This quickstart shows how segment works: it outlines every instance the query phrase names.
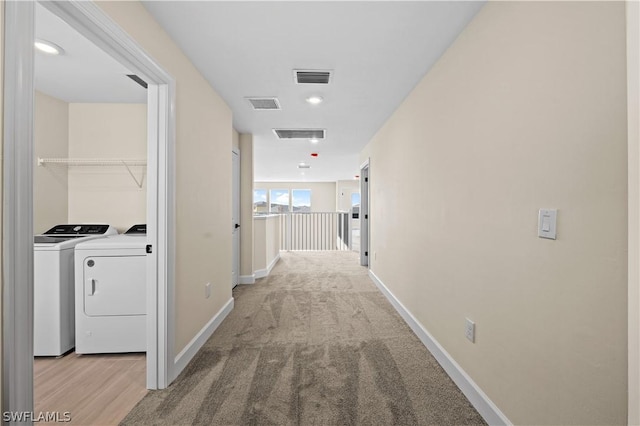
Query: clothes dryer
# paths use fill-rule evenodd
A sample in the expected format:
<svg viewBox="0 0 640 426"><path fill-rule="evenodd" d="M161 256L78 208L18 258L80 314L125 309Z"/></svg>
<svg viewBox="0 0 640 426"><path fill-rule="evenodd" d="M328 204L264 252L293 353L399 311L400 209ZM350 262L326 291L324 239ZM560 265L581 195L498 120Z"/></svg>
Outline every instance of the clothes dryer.
<svg viewBox="0 0 640 426"><path fill-rule="evenodd" d="M62 224L53 227L44 233L34 237L34 356L60 356L74 347L74 332L75 328L74 313L74 249L79 243L110 235L114 235L118 233L114 227L104 224Z"/></svg>
<svg viewBox="0 0 640 426"><path fill-rule="evenodd" d="M146 290L147 286L146 261L146 225L135 225L123 234L76 245L75 258L75 271L76 275L75 300L76 353L82 354L99 353L146 352Z"/></svg>

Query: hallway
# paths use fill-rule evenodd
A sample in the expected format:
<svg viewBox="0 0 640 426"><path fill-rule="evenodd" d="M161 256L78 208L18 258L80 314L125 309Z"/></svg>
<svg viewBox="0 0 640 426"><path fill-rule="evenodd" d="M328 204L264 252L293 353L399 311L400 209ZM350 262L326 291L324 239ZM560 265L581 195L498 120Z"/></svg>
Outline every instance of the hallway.
<svg viewBox="0 0 640 426"><path fill-rule="evenodd" d="M354 252L283 252L279 262L268 277L257 281L255 285L239 286L234 289L235 308L180 376L168 389L150 392L126 417L122 424L302 424L402 424L484 424L482 419L368 277L366 269L358 265L358 254Z"/></svg>

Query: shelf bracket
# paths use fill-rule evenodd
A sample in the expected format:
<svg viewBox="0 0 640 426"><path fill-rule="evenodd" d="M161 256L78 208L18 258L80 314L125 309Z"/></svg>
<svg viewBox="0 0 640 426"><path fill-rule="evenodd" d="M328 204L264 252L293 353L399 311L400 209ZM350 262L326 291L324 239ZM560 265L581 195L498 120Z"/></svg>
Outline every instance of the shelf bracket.
<svg viewBox="0 0 640 426"><path fill-rule="evenodd" d="M138 180L130 168L125 161L122 161L122 163L125 167L135 182L139 189L140 188L141 189L143 185L144 179L144 173L142 176L140 181L138 181Z"/></svg>

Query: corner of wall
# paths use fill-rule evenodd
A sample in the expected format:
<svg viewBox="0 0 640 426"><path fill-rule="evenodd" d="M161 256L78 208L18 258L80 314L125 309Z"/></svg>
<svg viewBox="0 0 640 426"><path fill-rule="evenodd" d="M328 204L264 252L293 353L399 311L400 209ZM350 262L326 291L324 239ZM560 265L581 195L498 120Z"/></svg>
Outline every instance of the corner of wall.
<svg viewBox="0 0 640 426"><path fill-rule="evenodd" d="M240 265L240 273L241 281L251 281L251 277L254 273L254 233L253 210L254 165L253 154L253 135L249 134L239 134L234 129L234 136L238 135L238 146L241 152L240 163L240 176L241 220L241 236L240 244L241 248Z"/></svg>
<svg viewBox="0 0 640 426"><path fill-rule="evenodd" d="M640 85L638 79L640 72L640 61L638 52L640 51L640 4L636 1L626 1L627 32L627 75L628 139L628 242L628 425L640 425L640 118Z"/></svg>

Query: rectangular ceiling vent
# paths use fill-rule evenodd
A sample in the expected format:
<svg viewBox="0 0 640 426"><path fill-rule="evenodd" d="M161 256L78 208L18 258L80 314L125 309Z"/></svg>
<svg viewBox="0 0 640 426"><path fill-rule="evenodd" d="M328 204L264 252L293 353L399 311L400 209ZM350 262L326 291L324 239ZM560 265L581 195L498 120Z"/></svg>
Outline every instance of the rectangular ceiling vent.
<svg viewBox="0 0 640 426"><path fill-rule="evenodd" d="M331 80L332 75L332 71L326 70L294 70L294 79L297 84L329 84Z"/></svg>
<svg viewBox="0 0 640 426"><path fill-rule="evenodd" d="M280 105L277 98L273 97L250 97L246 98L252 106L254 110L280 110Z"/></svg>
<svg viewBox="0 0 640 426"><path fill-rule="evenodd" d="M126 76L128 77L146 89L148 88L148 84L138 76L134 74L127 74Z"/></svg>
<svg viewBox="0 0 640 426"><path fill-rule="evenodd" d="M283 139L325 139L325 129L272 129L278 138Z"/></svg>
<svg viewBox="0 0 640 426"><path fill-rule="evenodd" d="M297 167L300 169L310 169L311 167L310 165L306 164L299 164Z"/></svg>

